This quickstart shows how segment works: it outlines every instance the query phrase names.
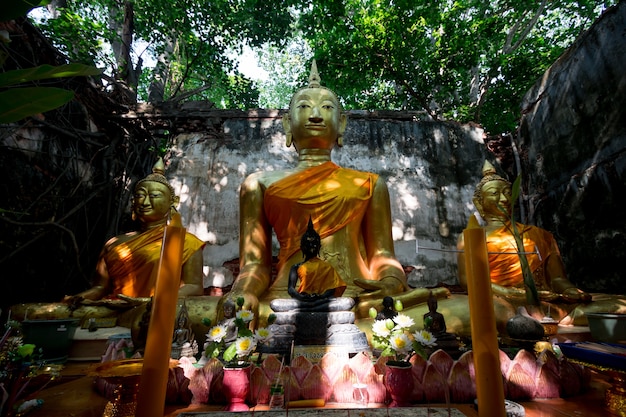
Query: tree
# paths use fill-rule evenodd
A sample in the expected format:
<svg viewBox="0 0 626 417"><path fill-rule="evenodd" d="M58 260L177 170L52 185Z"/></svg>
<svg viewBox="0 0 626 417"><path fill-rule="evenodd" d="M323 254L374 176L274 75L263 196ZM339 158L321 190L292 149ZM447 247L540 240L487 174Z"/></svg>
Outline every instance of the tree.
<svg viewBox="0 0 626 417"><path fill-rule="evenodd" d="M98 0L80 1L66 0L65 4L58 4L37 22L39 26L70 58L86 63L102 63L106 68L109 88L115 92L122 101L131 104L139 99L157 102L189 99L208 100L221 107L232 108L256 107L258 95L251 82L238 73L235 64L236 54L244 43L255 46L265 43L281 44L286 37L291 19L287 7L262 7L260 0L220 0L208 2L197 0L126 0Z"/></svg>
<svg viewBox="0 0 626 417"><path fill-rule="evenodd" d="M520 111L519 106L523 95L546 69L598 16L602 8L616 2L555 0L517 0L486 2L478 0L449 1L379 0L324 0L302 8L299 22L304 37L311 45L326 85L336 90L349 107L363 109L421 109L431 118L479 122L491 133L513 132Z"/></svg>

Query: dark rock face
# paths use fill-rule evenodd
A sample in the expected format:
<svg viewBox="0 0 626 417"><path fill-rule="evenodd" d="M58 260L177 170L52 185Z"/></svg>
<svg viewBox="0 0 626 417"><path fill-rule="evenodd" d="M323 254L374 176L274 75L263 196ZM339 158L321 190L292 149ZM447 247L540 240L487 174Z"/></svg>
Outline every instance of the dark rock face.
<svg viewBox="0 0 626 417"><path fill-rule="evenodd" d="M550 68L524 99L519 141L524 185L529 198L528 221L553 232L558 242L571 280L584 290L614 293L623 293L623 266L617 260L626 259L626 158L626 73L623 66L626 53L626 3L622 2L610 9Z"/></svg>

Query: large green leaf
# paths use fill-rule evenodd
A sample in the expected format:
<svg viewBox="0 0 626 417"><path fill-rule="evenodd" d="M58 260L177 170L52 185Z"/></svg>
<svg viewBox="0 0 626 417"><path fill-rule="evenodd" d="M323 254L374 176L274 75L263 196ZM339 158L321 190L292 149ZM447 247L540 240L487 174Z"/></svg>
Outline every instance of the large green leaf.
<svg viewBox="0 0 626 417"><path fill-rule="evenodd" d="M10 20L27 15L29 11L35 8L47 5L51 0L10 0L5 2L1 8L0 6L0 21L6 21Z"/></svg>
<svg viewBox="0 0 626 417"><path fill-rule="evenodd" d="M53 87L29 87L27 88L14 88L0 93L0 123L9 123L18 121L28 116L54 109L68 102L74 97L74 93L71 91Z"/></svg>
<svg viewBox="0 0 626 417"><path fill-rule="evenodd" d="M94 67L81 64L67 64L58 66L44 65L36 67L18 70L12 70L0 74L0 87L4 87L21 83L43 79L95 75L102 73L102 70Z"/></svg>

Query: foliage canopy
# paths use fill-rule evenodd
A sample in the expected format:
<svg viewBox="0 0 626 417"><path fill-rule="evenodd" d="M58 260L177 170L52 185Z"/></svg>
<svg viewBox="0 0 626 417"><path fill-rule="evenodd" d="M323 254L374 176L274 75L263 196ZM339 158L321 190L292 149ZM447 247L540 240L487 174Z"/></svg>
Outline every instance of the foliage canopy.
<svg viewBox="0 0 626 417"><path fill-rule="evenodd" d="M130 89L132 98L149 101L204 99L224 108L250 108L259 106L259 93L263 105L284 106L285 97L293 91L294 72L298 72L300 82L306 78L302 55L310 51L317 60L324 83L338 93L347 109L404 109L423 110L427 117L481 123L491 133L512 132L515 128L523 95L549 66L613 1L585 0L514 0L485 2L476 0L321 0L311 4L286 0L268 3L257 0L176 1L162 0L91 0L87 1L59 0L39 25L71 58L87 64L104 64L110 76ZM268 81L251 80L238 71L235 58L245 44L257 49L261 67L274 71Z"/></svg>

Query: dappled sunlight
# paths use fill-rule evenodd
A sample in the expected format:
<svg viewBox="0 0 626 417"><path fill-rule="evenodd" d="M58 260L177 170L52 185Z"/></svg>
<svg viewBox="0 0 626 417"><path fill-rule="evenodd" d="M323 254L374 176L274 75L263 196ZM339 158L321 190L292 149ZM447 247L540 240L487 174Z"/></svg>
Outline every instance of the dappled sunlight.
<svg viewBox="0 0 626 417"><path fill-rule="evenodd" d="M223 176L222 178L217 181L215 181L213 186L214 190L218 192L222 191L222 189L227 187L228 183L228 178L227 176Z"/></svg>
<svg viewBox="0 0 626 417"><path fill-rule="evenodd" d="M415 229L412 225L410 226L406 224L401 220L396 218L392 220L392 236L394 241L398 241L403 240L403 241L415 239Z"/></svg>
<svg viewBox="0 0 626 417"><path fill-rule="evenodd" d="M407 211L410 217L413 217L413 212L420 209L421 207L418 197L410 191L410 187L408 181L404 180L397 183L396 188L398 194L397 199L398 200L396 206L402 207L403 209Z"/></svg>
<svg viewBox="0 0 626 417"><path fill-rule="evenodd" d="M249 170L247 164L244 162L240 162L237 166L236 170L239 175L239 176L244 177L247 175Z"/></svg>
<svg viewBox="0 0 626 417"><path fill-rule="evenodd" d="M172 185L176 191L177 189L177 194L180 198L180 203L183 204L187 202L187 201L190 197L190 190L189 186L185 183L178 182L177 184L172 184ZM174 183L174 180L170 182Z"/></svg>
<svg viewBox="0 0 626 417"><path fill-rule="evenodd" d="M333 192L338 189L341 188L341 183L337 181L333 180L327 180L323 185L322 192ZM355 179L354 184L356 186L360 186Z"/></svg>

